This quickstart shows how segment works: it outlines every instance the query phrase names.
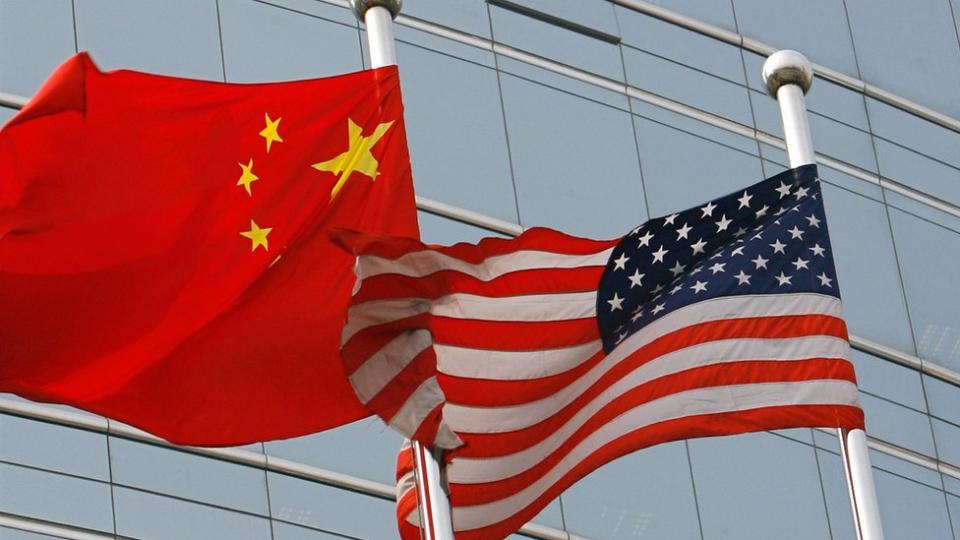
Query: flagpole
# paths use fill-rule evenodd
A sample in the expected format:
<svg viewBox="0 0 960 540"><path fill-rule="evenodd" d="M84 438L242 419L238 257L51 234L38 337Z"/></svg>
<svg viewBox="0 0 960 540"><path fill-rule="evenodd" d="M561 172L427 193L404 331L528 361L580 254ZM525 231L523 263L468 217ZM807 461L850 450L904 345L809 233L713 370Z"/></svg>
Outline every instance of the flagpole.
<svg viewBox="0 0 960 540"><path fill-rule="evenodd" d="M801 53L790 50L780 50L769 57L763 65L762 76L768 92L779 102L789 163L791 168L816 163L805 103L805 94L813 83L813 73L811 64ZM856 531L859 540L883 540L883 534L865 433L862 429L837 429Z"/></svg>
<svg viewBox="0 0 960 540"><path fill-rule="evenodd" d="M413 450L414 464L421 528L421 537L425 540L450 540L454 539L449 499L442 485L439 459L419 441L411 440L411 446ZM349 0L358 19L366 24L371 67L376 68L397 64L393 25L393 20L401 10L402 0Z"/></svg>

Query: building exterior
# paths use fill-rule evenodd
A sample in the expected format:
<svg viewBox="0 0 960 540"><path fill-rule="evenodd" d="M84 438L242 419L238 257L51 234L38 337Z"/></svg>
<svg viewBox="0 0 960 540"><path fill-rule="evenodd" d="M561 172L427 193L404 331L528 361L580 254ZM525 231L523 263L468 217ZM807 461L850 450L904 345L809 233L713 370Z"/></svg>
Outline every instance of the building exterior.
<svg viewBox="0 0 960 540"><path fill-rule="evenodd" d="M778 48L797 48L819 66L808 104L846 315L853 339L883 524L888 539L960 539L960 211L960 0L829 0L406 0L395 30L423 239L441 244L519 232L524 226L545 225L588 237L617 237L645 220L736 190L786 168L778 106L764 91L759 73L765 55ZM2 395L0 399L0 539L76 538L317 540L336 538L394 538L393 469L400 438L374 418L310 437L219 450L179 449L91 414ZM365 66L365 33L343 0L0 0L0 122L13 115L19 98L30 96L53 68L76 50L89 50L102 68L128 68L202 79L244 82L306 78L359 70ZM595 471L551 504L522 533L533 538L805 539L855 538L837 438L829 431L800 429L666 444L633 454Z"/></svg>

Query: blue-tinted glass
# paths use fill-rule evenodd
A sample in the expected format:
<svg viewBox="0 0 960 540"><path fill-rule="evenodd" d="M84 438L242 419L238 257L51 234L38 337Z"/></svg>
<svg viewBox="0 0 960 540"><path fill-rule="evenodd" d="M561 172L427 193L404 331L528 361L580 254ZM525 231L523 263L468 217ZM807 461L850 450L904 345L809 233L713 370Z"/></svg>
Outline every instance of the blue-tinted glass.
<svg viewBox="0 0 960 540"><path fill-rule="evenodd" d="M877 171L877 165L870 135L866 132L817 113L810 111L808 118L815 149L818 153L832 157L869 171ZM760 92L752 91L752 96L757 129L782 139L783 135L781 115L778 103Z"/></svg>
<svg viewBox="0 0 960 540"><path fill-rule="evenodd" d="M821 450L817 450L817 457L827 510L832 538L836 540L844 540L856 538L851 510L851 506L845 479L845 474L840 456L834 453ZM833 438L833 447L837 448L837 440ZM822 434L816 433L817 438Z"/></svg>
<svg viewBox="0 0 960 540"><path fill-rule="evenodd" d="M228 81L255 82L312 78L334 75L359 70L363 67L358 30L354 27L332 22L249 0L221 0L220 5L225 70Z"/></svg>
<svg viewBox="0 0 960 540"><path fill-rule="evenodd" d="M102 531L113 531L110 488L109 484L55 474L8 464L0 463L0 512L30 517Z"/></svg>
<svg viewBox="0 0 960 540"><path fill-rule="evenodd" d="M700 531L696 518L696 507L685 442L676 442L641 450L623 457L593 472L564 493L564 514L568 530L585 537L610 539L643 538L700 539Z"/></svg>
<svg viewBox="0 0 960 540"><path fill-rule="evenodd" d="M109 480L106 437L100 434L7 415L0 415L0 460L27 465L39 468L102 480ZM69 448L70 452L64 452L64 448Z"/></svg>
<svg viewBox="0 0 960 540"><path fill-rule="evenodd" d="M619 51L616 45L535 19L531 17L491 6L490 11L494 37L496 41L597 74L610 79L623 81L623 70Z"/></svg>
<svg viewBox="0 0 960 540"><path fill-rule="evenodd" d="M945 0L917 0L910 2L895 0L845 0L863 80L954 117L960 117L960 102L956 98L956 89L960 87L960 51L950 6Z"/></svg>
<svg viewBox="0 0 960 540"><path fill-rule="evenodd" d="M658 123L636 118L635 122L646 193L649 201L650 211L653 216L665 215L676 210L685 209L760 181L763 176L759 158L719 143L674 129Z"/></svg>
<svg viewBox="0 0 960 540"><path fill-rule="evenodd" d="M0 3L0 91L28 97L32 95L54 68L75 52L72 9L70 0L5 0Z"/></svg>
<svg viewBox="0 0 960 540"><path fill-rule="evenodd" d="M143 0L136 2L116 2L108 0L75 0L78 40L80 49L90 51L101 68L126 68L171 75L210 80L223 80L217 17L217 3L212 0Z"/></svg>
<svg viewBox="0 0 960 540"><path fill-rule="evenodd" d="M628 82L633 86L695 107L750 127L753 123L747 89L737 84L627 46L623 46L623 56Z"/></svg>
<svg viewBox="0 0 960 540"><path fill-rule="evenodd" d="M916 337L919 356L960 372L960 311L956 310L960 302L960 289L957 285L956 276L957 255L960 251L960 235L953 231L896 209L890 209L890 216L899 257L901 270L907 294L907 302Z"/></svg>
<svg viewBox="0 0 960 540"><path fill-rule="evenodd" d="M742 57L737 47L700 34L693 31L621 6L617 6L617 16L621 25L624 43L647 52L726 79L744 85L744 73Z"/></svg>
<svg viewBox="0 0 960 540"><path fill-rule="evenodd" d="M558 529L563 529L564 525L564 517L561 506L561 498L559 497L552 501L537 515L530 521ZM565 500L565 496L561 497Z"/></svg>
<svg viewBox="0 0 960 540"><path fill-rule="evenodd" d="M960 168L960 133L935 124L917 116L872 98L865 98L873 133L882 138L919 151L931 157Z"/></svg>
<svg viewBox="0 0 960 540"><path fill-rule="evenodd" d="M518 221L496 72L490 69L421 48L400 43L398 47L398 62L403 66L401 78L406 112L405 119L417 194L512 222Z"/></svg>
<svg viewBox="0 0 960 540"><path fill-rule="evenodd" d="M615 237L631 229L646 218L639 165L628 113L576 97L504 74L502 85L521 221L525 226L542 225L554 227L571 233L593 237Z"/></svg>
<svg viewBox="0 0 960 540"><path fill-rule="evenodd" d="M58 537L3 527L0 527L0 537L4 540L57 540L63 537Z"/></svg>
<svg viewBox="0 0 960 540"><path fill-rule="evenodd" d="M936 470L930 469L876 450L871 449L869 452L871 463L873 467L926 485L936 489L941 489L942 485L940 477Z"/></svg>
<svg viewBox="0 0 960 540"><path fill-rule="evenodd" d="M740 33L747 37L753 38L779 49L792 49L801 51L813 62L821 64L853 76L859 76L844 7L843 0L809 0L801 2L790 0L734 0L737 22Z"/></svg>
<svg viewBox="0 0 960 540"><path fill-rule="evenodd" d="M698 504L705 538L718 539L793 539L804 540L829 537L828 522L813 448L766 432L728 437L717 437L691 440L689 444Z"/></svg>
<svg viewBox="0 0 960 540"><path fill-rule="evenodd" d="M8 120L13 117L13 115L17 112L16 110L2 107L0 107L0 128Z"/></svg>
<svg viewBox="0 0 960 540"><path fill-rule="evenodd" d="M513 0L514 3L530 8L553 17L576 23L585 27L601 31L614 36L618 34L617 22L612 4L606 0Z"/></svg>
<svg viewBox="0 0 960 540"><path fill-rule="evenodd" d="M298 526L279 521L274 521L272 525L273 533L273 540L341 540L343 536L328 533L314 529Z"/></svg>
<svg viewBox="0 0 960 540"><path fill-rule="evenodd" d="M865 414L865 419L867 430L872 436L899 446L910 449L931 457L936 457L929 421L926 415L907 408L861 392L860 401Z"/></svg>
<svg viewBox="0 0 960 540"><path fill-rule="evenodd" d="M852 352L852 360L855 366L858 387L862 390L921 411L926 411L923 388L919 372L855 349Z"/></svg>
<svg viewBox="0 0 960 540"><path fill-rule="evenodd" d="M475 0L404 0L402 7L402 14L423 19L479 36L490 37L490 27L486 4Z"/></svg>
<svg viewBox="0 0 960 540"><path fill-rule="evenodd" d="M352 9L345 6L337 6L322 0L252 0L260 3L271 4L276 6L305 14L317 16L333 21L342 23L349 26L357 27L358 23L356 16ZM404 2L404 11L407 11L407 4ZM220 0L221 6L225 0Z"/></svg>
<svg viewBox="0 0 960 540"><path fill-rule="evenodd" d="M265 443L265 448L268 455L282 458L391 485L395 483L396 460L403 438L375 417L361 420L326 432L296 438ZM273 511L276 515L276 504ZM351 451L343 451L347 447Z"/></svg>
<svg viewBox="0 0 960 540"><path fill-rule="evenodd" d="M874 468L873 473L879 506L881 520L886 538L921 539L927 540L950 539L952 535L943 492L905 478Z"/></svg>
<svg viewBox="0 0 960 540"><path fill-rule="evenodd" d="M934 419L932 422L933 429L937 444L938 456L941 461L956 465L960 465L960 427L940 420Z"/></svg>
<svg viewBox="0 0 960 540"><path fill-rule="evenodd" d="M878 138L874 138L879 168L881 175L933 196L960 205L960 170L951 166L894 143Z"/></svg>
<svg viewBox="0 0 960 540"><path fill-rule="evenodd" d="M923 379L924 387L931 415L944 419L955 424L960 425L960 387L924 374Z"/></svg>
<svg viewBox="0 0 960 540"><path fill-rule="evenodd" d="M663 108L643 101L639 99L631 99L631 107L633 113L646 119L714 141L722 141L723 144L750 154L758 155L759 148L756 139L738 134L727 130Z"/></svg>
<svg viewBox="0 0 960 540"><path fill-rule="evenodd" d="M848 191L828 184L822 184L823 196L845 315L852 333L859 335L906 352L915 352L885 208L879 203Z"/></svg>
<svg viewBox="0 0 960 540"><path fill-rule="evenodd" d="M445 55L491 68L495 68L494 53L489 49L476 47L442 36L414 28L398 24L394 26L395 37L398 42L423 48L438 52ZM401 71L405 76L407 72L407 64L402 58L399 62ZM364 28L363 35L363 40L361 44L366 52L369 45Z"/></svg>
<svg viewBox="0 0 960 540"><path fill-rule="evenodd" d="M283 475L269 473L271 504L274 519L321 529L355 538L367 538L372 539L396 537L396 524L395 503L393 502Z"/></svg>
<svg viewBox="0 0 960 540"><path fill-rule="evenodd" d="M448 245L460 242L476 243L482 238L495 236L500 238L505 235L435 215L420 210L418 217L421 236L421 240L426 243Z"/></svg>
<svg viewBox="0 0 960 540"><path fill-rule="evenodd" d="M120 487L114 487L114 501L118 534L144 540L270 540L270 525L268 519Z"/></svg>
<svg viewBox="0 0 960 540"><path fill-rule="evenodd" d="M498 66L501 72L507 73L569 93L625 110L629 110L628 99L618 84L616 90L581 81L540 67L505 56L498 55Z"/></svg>
<svg viewBox="0 0 960 540"><path fill-rule="evenodd" d="M713 25L732 31L737 30L731 3L724 0L654 0L650 3Z"/></svg>
<svg viewBox="0 0 960 540"><path fill-rule="evenodd" d="M111 438L111 459L113 478L115 483L262 515L269 515L264 470L203 457L179 451L117 438Z"/></svg>

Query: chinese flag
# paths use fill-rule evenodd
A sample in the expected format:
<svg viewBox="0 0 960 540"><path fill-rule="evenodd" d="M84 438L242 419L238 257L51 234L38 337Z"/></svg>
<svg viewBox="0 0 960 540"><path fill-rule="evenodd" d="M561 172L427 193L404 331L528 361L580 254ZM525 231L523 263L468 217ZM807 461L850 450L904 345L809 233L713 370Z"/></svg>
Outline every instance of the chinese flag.
<svg viewBox="0 0 960 540"><path fill-rule="evenodd" d="M25 108L0 130L0 389L34 400L69 404L132 424L178 444L218 446L297 436L350 422L367 415L343 374L338 347L353 280L353 257L334 247L326 231L345 228L415 237L418 232L397 70L392 67L315 80L264 84L226 84L173 78L128 71L101 72L84 52L62 65Z"/></svg>

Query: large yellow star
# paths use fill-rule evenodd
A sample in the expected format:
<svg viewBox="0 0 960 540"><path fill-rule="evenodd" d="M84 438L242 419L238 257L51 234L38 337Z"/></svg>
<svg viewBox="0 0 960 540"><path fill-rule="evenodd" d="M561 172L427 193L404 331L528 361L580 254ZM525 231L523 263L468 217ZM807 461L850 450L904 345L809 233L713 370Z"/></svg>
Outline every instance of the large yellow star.
<svg viewBox="0 0 960 540"><path fill-rule="evenodd" d="M273 142L284 142L278 131L278 127L282 118L277 118L274 122L269 116L269 114L265 113L265 119L266 127L258 133L259 135L265 138L267 152L269 153Z"/></svg>
<svg viewBox="0 0 960 540"><path fill-rule="evenodd" d="M268 241L267 237L273 229L271 228L260 228L251 218L250 223L251 228L249 231L241 232L240 235L250 239L252 243L251 247L251 251L255 251L259 246L263 246L265 251L269 251Z"/></svg>
<svg viewBox="0 0 960 540"><path fill-rule="evenodd" d="M346 151L329 160L313 164L312 167L318 170L330 172L339 176L336 183L331 192L331 199L336 196L339 191L353 172L364 174L374 180L379 175L378 168L379 164L376 158L371 154L371 149L389 129L394 122L389 122L378 124L371 135L363 136L361 127L356 124L353 120L348 118L348 135L349 147Z"/></svg>
<svg viewBox="0 0 960 540"><path fill-rule="evenodd" d="M242 174L236 185L243 186L248 194L252 196L251 183L258 180L258 177L252 172L253 162L253 158L250 159L247 165L240 163L238 163L242 170Z"/></svg>

